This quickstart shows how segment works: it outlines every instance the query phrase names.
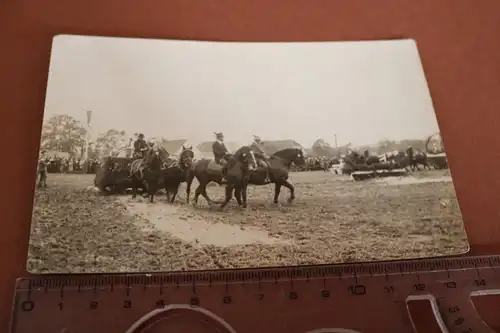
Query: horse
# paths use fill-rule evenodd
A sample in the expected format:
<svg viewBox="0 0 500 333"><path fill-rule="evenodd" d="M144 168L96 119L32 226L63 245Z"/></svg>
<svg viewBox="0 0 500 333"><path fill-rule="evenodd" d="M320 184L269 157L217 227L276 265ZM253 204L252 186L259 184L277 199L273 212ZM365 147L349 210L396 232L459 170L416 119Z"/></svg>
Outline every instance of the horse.
<svg viewBox="0 0 500 333"><path fill-rule="evenodd" d="M142 159L137 159L132 162L130 168L130 177L132 181L132 199L135 199L137 194L137 189L143 185L146 189L147 194L150 198L150 202L154 203L154 197L159 187L160 180L162 176L162 168L169 155L169 154L165 149L154 146L146 150Z"/></svg>
<svg viewBox="0 0 500 333"><path fill-rule="evenodd" d="M424 170L426 169L431 170L431 168L429 164L427 154L423 152L419 151L418 151L414 153L413 158L410 162L410 168L413 170L420 170L419 165L423 165Z"/></svg>
<svg viewBox="0 0 500 333"><path fill-rule="evenodd" d="M248 184L255 185L266 185L271 183L275 183L274 203L278 205L278 200L280 193L281 187L284 186L290 190L290 196L288 199L288 203L292 203L295 198L295 188L288 180L290 170L292 163L299 167L305 166L306 162L303 150L299 148L287 148L278 151L271 156L267 161L269 166L268 168L260 168L249 172L248 180ZM264 156L259 153L255 153L255 157L259 160L260 159L266 160ZM270 182L266 182L266 173L270 174L269 175Z"/></svg>
<svg viewBox="0 0 500 333"><path fill-rule="evenodd" d="M398 152L397 154L393 155L392 159L396 165L402 168L410 169L410 171L419 170L419 165L423 165L424 169L431 170L428 160L427 154L420 151L414 152L412 158L407 154L403 152Z"/></svg>
<svg viewBox="0 0 500 333"><path fill-rule="evenodd" d="M233 154L227 154L226 159L228 162L225 172L222 165L218 164L213 160L209 159L202 159L198 161L193 165L192 170L188 175L187 180L187 187L186 192L190 194L190 188L195 177L197 179L199 184L195 191L193 202L193 204L196 208L200 193L211 207L213 203L219 203L210 199L206 191L207 185L212 182L222 185L223 171L226 175L229 168L233 168L243 166L243 168L255 168L256 163L254 154L252 150L249 146L243 146ZM232 174L231 177L235 177ZM187 199L189 203L189 197Z"/></svg>
<svg viewBox="0 0 500 333"><path fill-rule="evenodd" d="M194 155L192 147L188 147L182 146L182 150L178 160L166 166L163 172L163 178L164 186L167 196L167 202L174 203L179 187L182 182L186 182L190 175L193 171L193 163ZM186 201L189 202L190 191L190 187L186 187Z"/></svg>
<svg viewBox="0 0 500 333"><path fill-rule="evenodd" d="M226 177L225 198L219 208L221 212L231 199L234 191L234 194L239 206L243 208L247 208L247 197L248 175L249 171L253 170L257 167L257 163L254 151L249 146L241 147L228 162L226 170Z"/></svg>

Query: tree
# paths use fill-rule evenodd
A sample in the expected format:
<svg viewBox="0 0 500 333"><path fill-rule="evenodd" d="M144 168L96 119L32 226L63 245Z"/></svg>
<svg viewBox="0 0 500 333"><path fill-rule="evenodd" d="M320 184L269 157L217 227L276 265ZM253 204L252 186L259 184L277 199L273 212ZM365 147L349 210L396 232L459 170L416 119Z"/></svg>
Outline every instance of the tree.
<svg viewBox="0 0 500 333"><path fill-rule="evenodd" d="M101 156L108 156L114 153L118 153L118 151L124 148L128 143L128 138L126 132L122 130L121 131L116 129L111 129L106 132L101 134L100 134L96 141L96 149L100 152Z"/></svg>
<svg viewBox="0 0 500 333"><path fill-rule="evenodd" d="M61 114L59 115L55 115L48 120L42 127L41 144L41 148L46 150L69 153L70 155L74 156L81 150L84 145L85 141L86 130L80 122L69 115Z"/></svg>
<svg viewBox="0 0 500 333"><path fill-rule="evenodd" d="M153 137L148 140L152 142L159 146L166 146L164 145L168 144L169 140L161 136L157 137Z"/></svg>

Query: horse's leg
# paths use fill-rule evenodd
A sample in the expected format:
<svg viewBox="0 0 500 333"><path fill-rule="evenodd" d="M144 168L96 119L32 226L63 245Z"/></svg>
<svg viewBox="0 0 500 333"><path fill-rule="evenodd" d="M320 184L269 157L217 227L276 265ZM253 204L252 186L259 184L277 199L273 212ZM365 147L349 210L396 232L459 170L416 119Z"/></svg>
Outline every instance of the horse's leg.
<svg viewBox="0 0 500 333"><path fill-rule="evenodd" d="M165 190L167 198L167 202L171 202L171 196L170 192L169 187L165 186Z"/></svg>
<svg viewBox="0 0 500 333"><path fill-rule="evenodd" d="M198 183L199 183L195 191L194 199L193 202L193 206L197 206L198 202L199 195L202 194L203 190L204 182L203 180L198 179Z"/></svg>
<svg viewBox="0 0 500 333"><path fill-rule="evenodd" d="M156 192L157 188L157 186L154 181L156 179L152 178L154 179L148 184L148 193L147 193L149 197L150 201L150 203L153 203L154 201L154 196ZM156 184L158 181L159 180L156 180ZM147 181L146 183L148 183Z"/></svg>
<svg viewBox="0 0 500 333"><path fill-rule="evenodd" d="M242 200L243 202L242 206L243 208L247 208L247 192L248 184L249 183L245 182L244 183L241 190Z"/></svg>
<svg viewBox="0 0 500 333"><path fill-rule="evenodd" d="M190 201L190 192L192 183L194 179L194 173L191 171L189 171L186 178L186 202L189 203Z"/></svg>
<svg viewBox="0 0 500 333"><path fill-rule="evenodd" d="M170 202L173 203L174 203L177 193L178 195L178 191L180 184L180 183L176 185L178 186L173 187L173 191L172 198Z"/></svg>
<svg viewBox="0 0 500 333"><path fill-rule="evenodd" d="M275 183L275 189L274 198L273 202L276 204L278 204L279 194L280 196L281 185L281 181L280 183L279 181Z"/></svg>
<svg viewBox="0 0 500 333"><path fill-rule="evenodd" d="M282 185L288 188L290 192L290 196L288 200L288 203L292 203L295 198L294 187L291 183L286 180L284 180Z"/></svg>
<svg viewBox="0 0 500 333"><path fill-rule="evenodd" d="M242 188L241 186L237 186L235 189L234 195L239 206L240 207L242 207Z"/></svg>
<svg viewBox="0 0 500 333"><path fill-rule="evenodd" d="M207 192L206 191L206 187L208 183L204 180L199 180L199 184L195 191L195 193L193 205L197 207L199 195L201 194L205 199L209 205L210 206L212 205L212 201L208 196Z"/></svg>
<svg viewBox="0 0 500 333"><path fill-rule="evenodd" d="M223 210L229 202L231 200L233 192L234 187L230 184L227 184L225 190L225 198L219 209L219 211L223 211Z"/></svg>
<svg viewBox="0 0 500 333"><path fill-rule="evenodd" d="M138 188L136 177L137 176L133 175L131 177L132 183L131 181L132 193L132 199L135 199L137 195L137 186Z"/></svg>
<svg viewBox="0 0 500 333"><path fill-rule="evenodd" d="M202 195L208 203L210 206L215 203L219 203L218 202L214 202L208 195L207 190L206 192L206 188L208 184L205 184L202 189L202 193L201 193Z"/></svg>
<svg viewBox="0 0 500 333"><path fill-rule="evenodd" d="M198 200L198 198L202 191L201 190L201 185L197 185L199 186L196 188L194 197L193 202L193 206L197 206Z"/></svg>

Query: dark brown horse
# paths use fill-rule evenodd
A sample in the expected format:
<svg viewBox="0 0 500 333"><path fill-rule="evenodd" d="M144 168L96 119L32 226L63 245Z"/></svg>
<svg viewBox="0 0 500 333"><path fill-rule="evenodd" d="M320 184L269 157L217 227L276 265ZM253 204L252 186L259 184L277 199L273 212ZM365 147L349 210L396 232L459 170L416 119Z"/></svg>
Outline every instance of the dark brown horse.
<svg viewBox="0 0 500 333"><path fill-rule="evenodd" d="M183 147L178 160L168 164L166 168L164 169L163 174L164 185L167 196L167 201L173 203L174 203L180 184L187 181L193 171L193 163L194 155L192 147ZM186 187L186 201L189 202L190 191L190 187Z"/></svg>
<svg viewBox="0 0 500 333"><path fill-rule="evenodd" d="M273 182L275 186L274 198L273 202L277 205L281 187L284 186L290 190L290 196L287 202L291 203L295 198L295 190L293 185L288 180L290 170L292 163L299 167L305 165L306 161L303 150L298 148L288 148L279 151L274 154L267 161L270 167L266 168L261 168L249 172L248 184L257 185L266 185ZM257 159L265 159L261 154L257 153L255 155ZM269 175L270 182L265 182L267 171Z"/></svg>
<svg viewBox="0 0 500 333"><path fill-rule="evenodd" d="M235 197L240 207L246 208L247 204L247 189L249 177L249 173L257 167L257 163L254 152L250 147L244 146L237 151L232 159L229 160L227 165L226 176L225 198L219 209L221 211L224 209L231 199L234 191Z"/></svg>
<svg viewBox="0 0 500 333"><path fill-rule="evenodd" d="M410 168L413 170L420 170L420 165L422 165L425 171L425 169L431 170L431 168L429 164L428 158L426 153L420 151L416 151L413 156L413 157L410 162Z"/></svg>
<svg viewBox="0 0 500 333"><path fill-rule="evenodd" d="M130 177L132 181L132 198L135 199L137 194L137 188L144 186L146 189L147 194L150 198L150 202L154 203L154 196L159 188L160 182L162 176L162 168L169 156L168 152L165 149L154 146L145 151L143 159L137 159L132 162L130 168Z"/></svg>
<svg viewBox="0 0 500 333"><path fill-rule="evenodd" d="M215 203L219 203L210 199L206 191L207 185L212 182L222 185L223 171L226 175L226 179L228 177L232 178L231 186L235 184L234 178L237 173L236 171L239 167L244 174L247 169L255 168L256 163L255 156L251 148L247 146L243 146L233 154L228 154L227 156L228 164L224 172L223 166L210 159L203 159L196 162L193 167L193 172L188 174L187 181L187 193L190 193L190 188L195 177L198 180L199 184L195 191L193 203L194 207L198 204L198 200L200 193L211 207ZM232 170L230 175L228 174L229 170Z"/></svg>

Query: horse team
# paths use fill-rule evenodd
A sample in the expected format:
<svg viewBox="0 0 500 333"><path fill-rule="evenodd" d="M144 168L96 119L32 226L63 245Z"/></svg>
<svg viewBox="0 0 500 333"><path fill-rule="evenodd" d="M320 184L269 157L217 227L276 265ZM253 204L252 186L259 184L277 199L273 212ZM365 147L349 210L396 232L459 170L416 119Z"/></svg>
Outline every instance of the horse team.
<svg viewBox="0 0 500 333"><path fill-rule="evenodd" d="M228 154L225 158L228 163L224 166L220 165L209 159L194 160L194 154L191 147L183 147L178 159L176 160L171 159L169 153L161 147L153 146L146 150L142 159L134 160L131 165L129 176L132 182L132 198L136 198L138 188L143 188L149 197L150 202L154 202L154 197L158 190L163 186L167 194L167 200L173 203L177 195L180 184L186 181L186 202L190 202L191 185L196 177L198 183L192 204L197 207L199 195L203 196L211 207L215 204L220 204L219 210L223 210L234 196L240 207L247 208L247 185L266 185L271 183L275 185L273 202L277 204L281 189L283 186L289 189L290 195L288 202L292 202L295 198L295 190L293 185L288 181L291 165L302 166L307 162L303 150L296 148L281 149L267 159L259 153L254 152L250 146L243 146L233 154ZM221 202L214 201L208 196L206 188L211 181L221 185L225 185L225 199ZM260 160L266 160L268 167L258 167Z"/></svg>

